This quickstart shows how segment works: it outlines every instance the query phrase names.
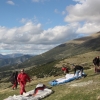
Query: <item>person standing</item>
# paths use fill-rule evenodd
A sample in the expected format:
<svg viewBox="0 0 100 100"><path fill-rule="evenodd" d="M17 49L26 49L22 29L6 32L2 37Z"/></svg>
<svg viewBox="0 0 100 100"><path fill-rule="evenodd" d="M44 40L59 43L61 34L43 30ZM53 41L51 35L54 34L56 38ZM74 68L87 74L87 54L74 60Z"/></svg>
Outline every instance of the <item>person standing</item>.
<svg viewBox="0 0 100 100"><path fill-rule="evenodd" d="M98 67L100 70L100 59L98 55L97 58L96 56L93 60L93 62L95 69L95 73L98 72Z"/></svg>
<svg viewBox="0 0 100 100"><path fill-rule="evenodd" d="M13 72L10 78L10 80L12 84L12 89L14 90L16 86L15 79L15 72Z"/></svg>
<svg viewBox="0 0 100 100"><path fill-rule="evenodd" d="M15 71L15 87L17 90L18 83L17 79L18 75L18 71Z"/></svg>
<svg viewBox="0 0 100 100"><path fill-rule="evenodd" d="M26 92L25 88L26 82L30 82L30 76L29 78L28 74L25 73L23 68L20 73L18 75L17 79L20 85L20 95L23 95L24 91L26 94Z"/></svg>
<svg viewBox="0 0 100 100"><path fill-rule="evenodd" d="M95 67L97 67L96 60L97 62L97 58L96 56L93 60L93 62L95 73L97 72L97 68Z"/></svg>

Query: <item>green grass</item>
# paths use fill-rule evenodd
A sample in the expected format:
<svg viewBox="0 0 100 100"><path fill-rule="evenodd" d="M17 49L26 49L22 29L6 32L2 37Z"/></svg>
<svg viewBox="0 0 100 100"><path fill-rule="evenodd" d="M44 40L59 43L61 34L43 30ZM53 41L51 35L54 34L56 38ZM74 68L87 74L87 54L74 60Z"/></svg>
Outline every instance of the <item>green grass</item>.
<svg viewBox="0 0 100 100"><path fill-rule="evenodd" d="M94 52L92 52L79 55L71 57L67 59L63 59L62 61L58 62L56 62L56 64L57 68L61 68L62 66L62 64L66 64L71 67L71 64L74 63L83 65L85 68L88 67L91 69L85 69L85 73L86 73L89 75L85 78L83 78L79 80L75 80L71 82L60 85L54 86L50 86L49 83L51 81L58 78L64 77L64 75L60 74L58 75L60 76L53 77L55 76L51 76L42 78L37 78L32 80L31 83L27 83L26 90L29 91L35 88L35 87L38 83L42 83L51 88L54 92L49 96L43 99L44 100L100 100L100 74L98 74L94 73L94 68L92 62L93 58L98 55L100 54L100 52L96 51ZM11 85L11 83L3 83L5 82L1 80L0 87L0 100L4 100L4 98L6 98L10 96L17 95L19 94L19 86L17 90L12 90ZM48 65L49 67L55 65L51 63ZM70 85L75 85L75 84L77 85L78 83L78 86L72 86ZM87 85L84 85L84 83L87 83ZM80 87L80 84L83 84L83 86L81 85ZM73 73L72 71L69 73ZM47 68L46 70L48 71ZM92 82L90 83L87 82ZM52 68L54 68L53 66Z"/></svg>
<svg viewBox="0 0 100 100"><path fill-rule="evenodd" d="M85 78L79 79L81 80L76 80L72 82L61 85L55 86L53 88L54 92L55 90L54 94L53 94L49 97L44 99L47 100L97 100L97 99L100 94L99 95L100 89L100 80L99 82L100 78L100 75L98 74L94 74L94 73L93 69L92 71L90 70L85 71L88 73L89 73L87 77ZM70 84L82 83L83 82L87 82L89 81L93 81L93 82L87 85L72 87L71 88Z"/></svg>
<svg viewBox="0 0 100 100"><path fill-rule="evenodd" d="M37 84L39 83L43 83L49 87L55 92L49 96L43 99L46 100L98 100L100 99L96 99L100 96L100 74L96 74L95 75L94 70L93 68L91 69L85 70L85 72L89 75L85 78L81 78L83 79L73 81L69 83L61 84L63 85L51 86L49 85L48 82L54 79L59 78L64 76L51 77L39 79L35 80L30 83L27 83L26 90L28 91L34 89ZM17 90L13 90L10 88L4 89L4 90L2 89L0 93L0 100L4 100L3 99L8 97L9 96L16 94L17 96L19 93L19 86ZM85 82L89 83L87 82L91 81L91 83L87 85L79 86L70 86L70 85L83 83Z"/></svg>

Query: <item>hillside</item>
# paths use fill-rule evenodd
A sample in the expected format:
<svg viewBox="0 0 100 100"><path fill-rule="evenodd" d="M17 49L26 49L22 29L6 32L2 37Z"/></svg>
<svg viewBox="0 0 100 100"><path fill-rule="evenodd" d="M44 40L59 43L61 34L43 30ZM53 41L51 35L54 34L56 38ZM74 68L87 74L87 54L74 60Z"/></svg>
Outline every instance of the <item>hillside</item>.
<svg viewBox="0 0 100 100"><path fill-rule="evenodd" d="M25 61L32 57L33 56L27 55L23 55L19 57L9 58L0 58L0 67L6 66L10 65L23 63Z"/></svg>
<svg viewBox="0 0 100 100"><path fill-rule="evenodd" d="M53 76L53 75L42 78L35 78L33 74L33 73L37 70L33 68L33 70L29 70L28 73L31 77L33 80L32 79L31 83L27 83L26 90L28 91L34 89L35 87L38 83L42 83L46 85L51 89L55 92L54 93L42 100L100 100L100 93L99 95L100 87L100 74L98 73L99 74L94 73L94 67L92 63L92 60L95 56L100 55L100 51L93 51L91 52L90 52L74 56L62 60L54 63L55 62L52 62L45 66L42 66L41 70L40 68L38 69L40 74L41 74L43 70L44 70L46 69L46 73L47 71L46 67L47 69L48 65L49 67L56 66L52 68L55 68L55 71L57 66L57 69L58 68L61 69L61 64L65 64L71 67L71 65L72 63L81 64L83 65L85 69L84 72L89 75L85 78L81 78L83 79L73 81L69 83L61 84L63 85L51 86L50 87L49 82L55 79L63 77L65 76L62 73L61 75L61 70L57 70L55 73L58 73L59 71L59 75L55 76ZM11 83L9 82L3 82L3 80L1 80L0 87L1 92L0 93L0 100L2 100L7 97L15 94L18 95L19 93L19 88L16 90L12 90L11 87ZM70 70L70 73L72 73L74 72ZM50 72L50 69L49 70Z"/></svg>
<svg viewBox="0 0 100 100"><path fill-rule="evenodd" d="M93 34L90 36L85 37L76 39L62 44L54 48L49 51L42 54L34 57L29 60L26 62L25 61L25 65L26 63L32 66L35 65L46 64L44 63L50 62L55 60L59 60L67 58L71 56L72 56L88 52L93 51L100 51L100 33L96 33L94 34Z"/></svg>
<svg viewBox="0 0 100 100"><path fill-rule="evenodd" d="M58 70L61 70L58 68L59 67L55 68L56 64L60 62L62 60L73 57L73 56L82 54L90 52L97 51L99 52L100 50L100 32L96 33L95 33L90 36L84 37L69 41L58 46L54 48L49 51L31 58L20 64L9 66L4 67L0 69L0 73L1 77L5 77L10 75L10 73L14 70L20 70L22 68L26 68L27 70L31 70L30 69L34 71L33 75L37 75L38 77L42 77L47 76L48 72L51 75L55 73L55 70L58 72ZM39 74L38 67L42 72L40 73L46 73L44 74ZM47 71L42 71L42 69L44 69ZM54 70L52 70L53 68ZM56 74L58 74L57 72Z"/></svg>

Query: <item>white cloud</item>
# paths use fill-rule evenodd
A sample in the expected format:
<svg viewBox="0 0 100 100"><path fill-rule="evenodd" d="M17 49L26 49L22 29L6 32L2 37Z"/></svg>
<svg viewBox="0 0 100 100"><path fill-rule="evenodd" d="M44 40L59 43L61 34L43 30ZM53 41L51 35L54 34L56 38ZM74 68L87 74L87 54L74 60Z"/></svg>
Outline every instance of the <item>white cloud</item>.
<svg viewBox="0 0 100 100"><path fill-rule="evenodd" d="M28 53L32 53L36 54L45 52L45 51L49 50L54 47L69 40L73 39L76 37L83 35L89 35L95 32L96 32L100 31L100 5L100 0L73 0L77 3L75 5L71 5L66 8L66 11L62 11L63 16L64 15L67 14L65 18L66 25L60 26L55 26L54 28L50 28L46 30L45 31L42 27L42 24L38 22L38 19L35 15L34 17L32 20L32 21L29 19L22 18L21 22L23 23L23 26L19 27L15 27L10 29L5 27L0 27L0 47L3 51L7 52L6 50L10 51L11 52ZM41 2L45 0L43 0L33 0L33 2ZM59 12L56 8L54 12L59 13ZM51 23L50 19L47 21Z"/></svg>
<svg viewBox="0 0 100 100"><path fill-rule="evenodd" d="M66 16L65 21L67 22L82 21L100 21L99 17L100 19L100 9L99 11L100 7L99 4L100 6L100 0L84 0L80 1L82 0L76 0L80 2L75 5L68 6L66 9L69 13L70 14Z"/></svg>
<svg viewBox="0 0 100 100"><path fill-rule="evenodd" d="M100 31L100 24L96 23L88 23L84 24L81 28L80 26L76 32L78 33L81 33L89 35L92 33L94 33Z"/></svg>
<svg viewBox="0 0 100 100"><path fill-rule="evenodd" d="M25 25L20 27L16 27L9 29L5 27L0 27L0 47L2 50L6 50L13 51L14 53L19 51L20 53L22 50L22 53L37 53L35 52L39 53L43 53L45 51L49 50L59 44L71 39L73 39L73 36L77 36L77 34L74 34L76 30L74 29L79 25L77 24L71 24L64 26L57 26L53 28L49 28L48 30L44 30L42 29L42 25L40 23L36 24L35 24L30 21L25 24Z"/></svg>
<svg viewBox="0 0 100 100"><path fill-rule="evenodd" d="M9 0L6 2L11 5L15 5L15 3L13 1Z"/></svg>
<svg viewBox="0 0 100 100"><path fill-rule="evenodd" d="M80 26L76 32L79 34L83 33L84 34L89 34L100 31L100 23L99 25L100 21L100 5L99 7L100 3L100 0L73 0L78 3L74 4L76 5L71 5L67 7L66 8L67 14L64 20L65 20L65 22L73 23L74 22L79 22L80 24Z"/></svg>

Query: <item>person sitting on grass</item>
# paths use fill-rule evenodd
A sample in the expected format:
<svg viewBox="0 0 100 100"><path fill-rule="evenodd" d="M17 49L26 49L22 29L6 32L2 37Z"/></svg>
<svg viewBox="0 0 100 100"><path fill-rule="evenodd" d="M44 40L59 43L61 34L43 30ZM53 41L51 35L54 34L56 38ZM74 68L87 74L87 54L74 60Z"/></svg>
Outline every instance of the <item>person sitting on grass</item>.
<svg viewBox="0 0 100 100"><path fill-rule="evenodd" d="M69 71L67 67L65 67L67 66L63 64L62 69L60 70L62 70L64 74L69 73Z"/></svg>

